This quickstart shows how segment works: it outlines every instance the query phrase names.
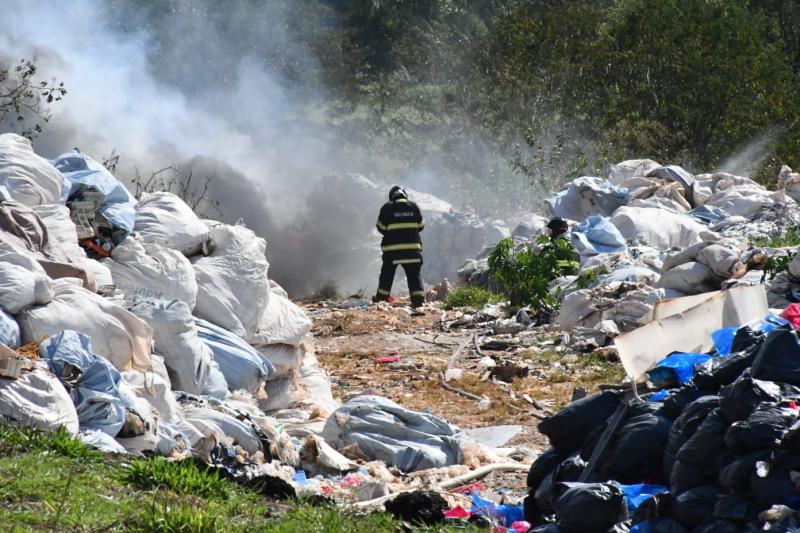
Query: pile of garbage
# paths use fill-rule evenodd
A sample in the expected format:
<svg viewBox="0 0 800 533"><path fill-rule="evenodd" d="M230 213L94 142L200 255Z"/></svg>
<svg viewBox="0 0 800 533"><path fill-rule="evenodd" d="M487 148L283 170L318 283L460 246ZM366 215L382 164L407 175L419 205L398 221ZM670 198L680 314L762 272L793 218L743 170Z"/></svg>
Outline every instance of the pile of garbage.
<svg viewBox="0 0 800 533"><path fill-rule="evenodd" d="M770 191L749 178L723 173L693 175L679 166L663 166L650 159L625 161L611 167L606 178L582 177L573 180L547 200L550 216L567 219L571 226L569 238L580 261L580 270L574 275L553 280L550 287L560 296L561 304L554 322L558 328L571 332L570 340L590 349L609 344L615 336L638 327L652 319L652 309L656 302L734 287L766 283L770 306L781 307L800 299L800 260L791 248L770 248L755 245L782 235L800 223L800 206L797 202L800 176L784 166L778 181L778 190ZM512 233L516 247L530 246L537 236L546 233L547 218L529 212L516 217L518 223ZM491 286L486 258L492 250L489 246L475 259L467 261L459 271L459 282ZM788 263L794 255L792 266L770 279L765 273L772 258L784 258Z"/></svg>
<svg viewBox="0 0 800 533"><path fill-rule="evenodd" d="M553 532L746 531L797 531L800 524L798 445L800 432L800 343L797 330L800 325L800 306L792 303L780 316L770 315L737 328L725 328L712 333L714 348L707 353L671 353L647 373L649 385L656 390L639 396L634 392L607 391L574 401L538 425L553 446L534 462L528 476L529 495L525 504L526 520L538 526L531 531Z"/></svg>
<svg viewBox="0 0 800 533"><path fill-rule="evenodd" d="M413 487L423 488L486 463L509 461L455 426L430 414L412 412L382 397L360 396L342 406L332 397L330 380L314 356L310 319L268 275L266 241L245 226L200 219L177 195L158 191L136 199L104 166L77 150L49 161L35 154L28 140L13 134L0 135L0 422L52 432L62 426L86 443L110 453L158 455L176 459L192 458L223 469L231 478L245 482L269 477L274 496L310 493L333 496L347 501L370 500ZM410 479L411 472L434 473Z"/></svg>

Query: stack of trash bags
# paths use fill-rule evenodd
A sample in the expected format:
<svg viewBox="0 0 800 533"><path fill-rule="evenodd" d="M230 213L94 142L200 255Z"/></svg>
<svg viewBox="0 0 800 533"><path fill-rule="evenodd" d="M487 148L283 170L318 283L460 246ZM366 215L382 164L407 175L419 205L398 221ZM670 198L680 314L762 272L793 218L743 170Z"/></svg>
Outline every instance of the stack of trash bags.
<svg viewBox="0 0 800 533"><path fill-rule="evenodd" d="M529 494L525 502L526 520L537 526L531 531L566 532L612 531L657 532L797 531L800 526L800 463L800 341L797 329L800 325L800 306L793 304L778 317L773 315L740 327L720 330L711 335L716 348L707 354L673 353L660 362L648 373L650 383L663 389L638 397L607 391L572 402L539 424L539 430L549 438L551 446L531 467L528 478ZM618 422L605 447L599 442L609 424ZM594 467L586 467L595 455Z"/></svg>
<svg viewBox="0 0 800 533"><path fill-rule="evenodd" d="M302 424L321 424L340 406L331 396L329 379L316 361L309 339L311 321L268 276L265 241L243 225L232 226L199 218L179 197L167 192L144 194L138 201L104 166L76 150L49 161L34 153L29 141L14 134L0 135L0 411L4 422L50 430L60 427L105 450L121 453L153 453L173 457L195 456L209 463L264 463L279 457L296 466L298 442L277 416Z"/></svg>
<svg viewBox="0 0 800 533"><path fill-rule="evenodd" d="M614 336L645 324L655 303L676 297L700 294L741 285L752 285L766 282L771 307L781 307L800 299L800 257L788 271L769 279L764 270L770 257L795 253L790 249L761 248L753 243L780 234L800 224L800 206L797 202L800 178L787 167L782 170L776 191L770 191L749 178L723 173L693 175L677 165L663 166L651 159L625 161L611 167L606 177L581 177L573 180L547 200L547 217L531 213L517 215L512 237L517 247L528 246L546 231L548 217L560 217L569 221L571 228L568 236L580 260L580 269L575 276L562 277L552 282L551 289L557 289L562 304L554 322L560 329L571 332L571 341L584 343L588 349L610 343ZM486 258L492 250L488 247L481 255L463 265L459 272L459 281L466 284L491 285Z"/></svg>

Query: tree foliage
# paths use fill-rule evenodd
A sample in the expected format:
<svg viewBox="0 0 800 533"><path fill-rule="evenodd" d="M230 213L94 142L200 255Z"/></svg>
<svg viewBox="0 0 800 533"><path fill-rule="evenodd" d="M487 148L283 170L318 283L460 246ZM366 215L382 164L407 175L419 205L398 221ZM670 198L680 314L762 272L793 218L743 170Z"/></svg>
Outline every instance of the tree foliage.
<svg viewBox="0 0 800 533"><path fill-rule="evenodd" d="M42 130L42 124L50 121L49 104L60 101L67 92L63 82L40 80L37 75L38 71L36 64L28 60L22 60L15 64L4 64L0 61L0 124L4 124L14 131L30 139L35 138Z"/></svg>

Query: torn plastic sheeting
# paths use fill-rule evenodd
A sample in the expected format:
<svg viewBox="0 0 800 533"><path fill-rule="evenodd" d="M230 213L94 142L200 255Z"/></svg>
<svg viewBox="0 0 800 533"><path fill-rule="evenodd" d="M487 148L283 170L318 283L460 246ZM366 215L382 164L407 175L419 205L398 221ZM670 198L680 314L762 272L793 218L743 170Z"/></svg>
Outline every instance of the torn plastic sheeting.
<svg viewBox="0 0 800 533"><path fill-rule="evenodd" d="M712 226L729 219L731 215L721 208L712 206L700 205L691 210L688 214L703 223Z"/></svg>
<svg viewBox="0 0 800 533"><path fill-rule="evenodd" d="M497 426L480 427L463 430L464 435L478 443L491 447L502 447L510 440L522 431L522 425L501 425Z"/></svg>
<svg viewBox="0 0 800 533"><path fill-rule="evenodd" d="M135 205L136 201L124 185L115 178L104 166L76 150L62 155L53 160L53 164L65 177L64 183L65 189L69 184L68 200L81 195L84 190L92 190L100 192L104 198L98 209L105 219L128 234L133 231L136 217Z"/></svg>
<svg viewBox="0 0 800 533"><path fill-rule="evenodd" d="M90 348L91 339L86 335L75 331L67 330L46 339L39 347L39 353L42 358L48 360L50 368L59 379L72 385L70 394L77 410L81 429L97 429L115 438L125 422L127 409L136 410L135 399L132 391L122 379L120 373L105 359L94 354Z"/></svg>
<svg viewBox="0 0 800 533"><path fill-rule="evenodd" d="M621 206L626 204L630 199L629 191L623 187L618 187L601 178L584 176L575 179L569 183L567 189L554 194L547 201L551 215L573 220L582 220L590 215L601 215L608 216Z"/></svg>
<svg viewBox="0 0 800 533"><path fill-rule="evenodd" d="M695 373L695 369L696 365L701 365L712 359L711 355L699 353L689 353L677 352L670 355L656 363L655 367L648 372L651 377L651 381L656 381L652 376L661 369L668 369L673 372L677 379L678 385L684 385L692 379Z"/></svg>
<svg viewBox="0 0 800 533"><path fill-rule="evenodd" d="M327 442L337 450L354 443L371 459L380 460L405 472L448 466L461 463L463 456L461 446L463 436L458 428L435 416L408 410L385 398L377 396L358 396L338 409L328 418L322 433Z"/></svg>
<svg viewBox="0 0 800 533"><path fill-rule="evenodd" d="M619 253L627 251L626 243L624 238L616 227L605 217L595 215L587 218L571 230L571 242L576 251L583 257L607 253Z"/></svg>
<svg viewBox="0 0 800 533"><path fill-rule="evenodd" d="M111 453L124 455L128 454L127 450L112 437L103 431L92 429L86 429L81 431L78 435L79 440L86 445L106 453Z"/></svg>
<svg viewBox="0 0 800 533"><path fill-rule="evenodd" d="M492 501L481 498L476 490L471 493L472 506L470 512L471 516L486 516L491 519L500 521L502 526L509 527L515 522L519 522L524 521L524 512L523 505L513 505L505 504L499 505Z"/></svg>
<svg viewBox="0 0 800 533"><path fill-rule="evenodd" d="M679 166L675 165L668 166L659 168L652 171L647 175L649 176L680 183L684 188L686 199L692 206L696 205L694 195L695 177Z"/></svg>
<svg viewBox="0 0 800 533"><path fill-rule="evenodd" d="M699 353L708 351L713 345L710 337L713 332L723 327L737 326L765 316L768 312L766 293L763 285L736 288L689 297L693 306L665 318L651 322L637 329L619 336L614 339L621 361L627 374L634 379L639 378L666 354L675 352ZM672 307L682 309L681 303L673 301Z"/></svg>
<svg viewBox="0 0 800 533"><path fill-rule="evenodd" d="M254 393L260 389L264 382L272 379L276 372L274 366L254 348L232 332L201 319L194 318L200 340L211 349L213 356L226 380L229 390L244 390Z"/></svg>

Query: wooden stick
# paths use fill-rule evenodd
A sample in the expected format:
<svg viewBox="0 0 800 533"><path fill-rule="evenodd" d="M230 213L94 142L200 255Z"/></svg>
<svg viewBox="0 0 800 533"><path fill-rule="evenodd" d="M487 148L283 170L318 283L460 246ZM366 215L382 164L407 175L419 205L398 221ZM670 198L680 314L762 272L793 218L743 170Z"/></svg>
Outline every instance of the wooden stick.
<svg viewBox="0 0 800 533"><path fill-rule="evenodd" d="M453 392L472 400L478 401L482 401L484 398L478 396L448 384L445 379L444 373L440 373L440 382L443 387L448 391Z"/></svg>

